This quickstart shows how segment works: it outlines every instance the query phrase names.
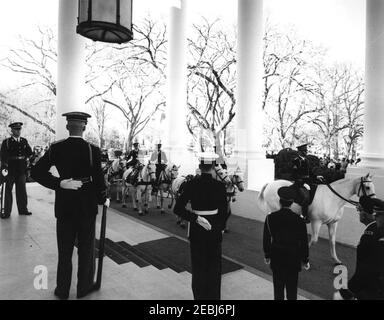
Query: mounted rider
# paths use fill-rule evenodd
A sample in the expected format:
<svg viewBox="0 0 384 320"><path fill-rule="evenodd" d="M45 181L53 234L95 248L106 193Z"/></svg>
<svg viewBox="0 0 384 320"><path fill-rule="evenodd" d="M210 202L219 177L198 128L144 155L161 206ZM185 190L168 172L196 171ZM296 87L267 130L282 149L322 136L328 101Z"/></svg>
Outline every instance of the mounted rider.
<svg viewBox="0 0 384 320"><path fill-rule="evenodd" d="M294 183L292 186L297 190L299 197L298 201L302 208L302 215L306 222L309 223L308 214L309 199L309 195L310 185L309 187L311 173L309 161L307 157L308 153L308 145L307 143L297 147L298 154L293 160L293 175Z"/></svg>
<svg viewBox="0 0 384 320"><path fill-rule="evenodd" d="M157 150L154 151L151 156L150 161L156 165L156 186L152 189L155 191L157 190L156 187L158 185L161 172L165 170L168 161L165 152L161 150L162 145L161 140L157 140Z"/></svg>
<svg viewBox="0 0 384 320"><path fill-rule="evenodd" d="M138 162L138 158L140 150L139 147L139 143L137 139L136 138L133 144L133 148L128 154L126 157L126 162L127 160L126 166L127 168L136 166Z"/></svg>

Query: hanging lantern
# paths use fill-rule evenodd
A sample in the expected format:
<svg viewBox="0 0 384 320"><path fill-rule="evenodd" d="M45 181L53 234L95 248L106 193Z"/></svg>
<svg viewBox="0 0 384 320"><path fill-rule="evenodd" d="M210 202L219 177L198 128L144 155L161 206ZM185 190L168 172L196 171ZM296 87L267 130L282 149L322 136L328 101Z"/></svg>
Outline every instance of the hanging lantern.
<svg viewBox="0 0 384 320"><path fill-rule="evenodd" d="M125 43L133 39L132 26L132 0L79 0L78 23L76 30L78 33L87 38L97 41L112 43Z"/></svg>

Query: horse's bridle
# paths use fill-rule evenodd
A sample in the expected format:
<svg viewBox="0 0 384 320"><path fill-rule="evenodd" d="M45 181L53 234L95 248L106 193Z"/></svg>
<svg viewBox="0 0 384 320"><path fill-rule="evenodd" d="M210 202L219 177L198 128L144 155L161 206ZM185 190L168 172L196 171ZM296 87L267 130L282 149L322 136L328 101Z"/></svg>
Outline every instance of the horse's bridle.
<svg viewBox="0 0 384 320"><path fill-rule="evenodd" d="M347 199L341 195L332 188L329 183L326 183L327 187L336 195L343 200L357 207L359 206L359 202L348 199ZM370 195L367 195L365 189L364 184L372 182L372 180L364 180L364 178L362 176L361 178L358 191L357 192L357 196L359 197L360 190L364 191L363 192L363 195L366 196L371 197L375 195L374 193Z"/></svg>
<svg viewBox="0 0 384 320"><path fill-rule="evenodd" d="M221 182L227 184L227 183L226 179L228 178L228 174L227 174L223 177L220 176L219 172L223 172L223 169L221 168L217 168L217 170L215 166L215 170L214 168L217 177L219 177ZM230 179L229 179L230 181L232 180Z"/></svg>
<svg viewBox="0 0 384 320"><path fill-rule="evenodd" d="M361 179L359 187L357 194L358 197L360 197L359 194L362 189L363 195L364 196L372 197L375 196L375 193L368 195L367 196L364 184L366 183L370 183L373 181L371 180L364 180L362 176Z"/></svg>

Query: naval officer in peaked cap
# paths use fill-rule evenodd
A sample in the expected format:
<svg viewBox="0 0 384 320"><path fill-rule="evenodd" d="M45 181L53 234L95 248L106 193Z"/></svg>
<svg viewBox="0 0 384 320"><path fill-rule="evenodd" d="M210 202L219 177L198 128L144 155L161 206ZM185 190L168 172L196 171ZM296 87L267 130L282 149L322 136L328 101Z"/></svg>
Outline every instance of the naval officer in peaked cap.
<svg viewBox="0 0 384 320"><path fill-rule="evenodd" d="M222 233L225 227L228 216L226 193L225 185L220 182L213 179L212 174L217 156L215 153L206 152L199 154L201 175L186 183L185 188L175 204L174 213L184 219L190 221L190 230L189 234L192 269L192 289L195 300L219 300L221 291L221 270L222 248ZM192 211L186 208L187 202L190 202Z"/></svg>
<svg viewBox="0 0 384 320"><path fill-rule="evenodd" d="M33 154L32 150L27 140L20 136L23 123L21 122L13 122L9 126L13 135L2 142L0 154L1 158L1 173L5 179L6 183L4 205L4 212L1 218L5 219L9 218L11 213L13 200L12 193L13 185L16 184L16 199L19 215L31 215L27 208L26 176L27 164L28 160Z"/></svg>
<svg viewBox="0 0 384 320"><path fill-rule="evenodd" d="M55 215L57 222L58 263L57 274L57 285L54 294L60 299L67 299L69 295L72 271L72 256L76 237L78 241L78 252L77 297L81 298L94 290L94 270L95 262L94 258L95 244L95 222L99 204L109 206L109 201L106 197L106 188L102 172L100 149L84 140L83 135L86 128L87 120L91 115L83 112L71 112L63 114L67 121L68 138L52 144L49 149L32 169L32 176L34 180L46 187L55 190L56 195L55 202ZM60 177L53 176L49 171L52 166L56 167Z"/></svg>

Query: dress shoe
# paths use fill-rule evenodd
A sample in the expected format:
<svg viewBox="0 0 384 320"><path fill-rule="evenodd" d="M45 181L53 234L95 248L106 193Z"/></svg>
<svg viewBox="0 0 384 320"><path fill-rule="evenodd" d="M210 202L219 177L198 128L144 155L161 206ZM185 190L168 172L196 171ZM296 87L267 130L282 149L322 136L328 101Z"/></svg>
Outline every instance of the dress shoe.
<svg viewBox="0 0 384 320"><path fill-rule="evenodd" d="M21 213L18 214L21 215L32 215L32 213L28 211Z"/></svg>
<svg viewBox="0 0 384 320"><path fill-rule="evenodd" d="M78 300L80 298L82 298L91 293L98 290L100 288L95 284L96 283L92 284L88 290L84 291L78 291L77 296Z"/></svg>
<svg viewBox="0 0 384 320"><path fill-rule="evenodd" d="M63 300L68 300L68 296L70 295L66 294L66 295L59 292L59 290L57 288L54 290L54 294L58 299Z"/></svg>

